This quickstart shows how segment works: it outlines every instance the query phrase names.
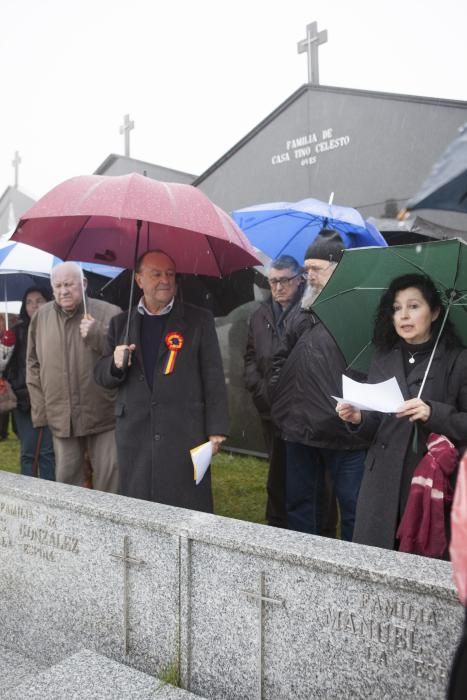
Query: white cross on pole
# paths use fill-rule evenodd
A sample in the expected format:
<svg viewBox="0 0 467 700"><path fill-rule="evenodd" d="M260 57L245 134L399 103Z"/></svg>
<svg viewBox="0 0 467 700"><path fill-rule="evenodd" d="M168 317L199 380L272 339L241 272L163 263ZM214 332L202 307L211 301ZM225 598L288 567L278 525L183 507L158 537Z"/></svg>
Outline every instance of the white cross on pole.
<svg viewBox="0 0 467 700"><path fill-rule="evenodd" d="M319 85L319 74L318 51L318 46L327 42L327 30L324 30L318 33L317 22L313 22L306 26L306 30L307 34L305 39L298 42L297 47L298 53L307 53L308 71L308 83Z"/></svg>
<svg viewBox="0 0 467 700"><path fill-rule="evenodd" d="M119 133L124 135L124 155L129 157L130 153L130 131L134 129L134 121L130 120L129 113L124 116L124 123L120 127Z"/></svg>
<svg viewBox="0 0 467 700"><path fill-rule="evenodd" d="M17 190L18 186L19 180L19 166L22 161L18 151L15 151L15 155L12 164L14 168L15 177L14 178L14 186Z"/></svg>

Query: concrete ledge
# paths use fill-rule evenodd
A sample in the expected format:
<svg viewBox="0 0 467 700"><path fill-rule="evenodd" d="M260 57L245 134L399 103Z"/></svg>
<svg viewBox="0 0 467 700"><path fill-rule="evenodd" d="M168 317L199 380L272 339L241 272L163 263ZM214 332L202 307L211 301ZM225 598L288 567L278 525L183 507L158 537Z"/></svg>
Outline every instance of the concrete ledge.
<svg viewBox="0 0 467 700"><path fill-rule="evenodd" d="M46 670L25 679L17 686L1 693L3 700L61 700L68 698L75 700L114 700L119 697L128 700L178 700L203 699L181 689L161 683L158 679L88 650L83 650Z"/></svg>

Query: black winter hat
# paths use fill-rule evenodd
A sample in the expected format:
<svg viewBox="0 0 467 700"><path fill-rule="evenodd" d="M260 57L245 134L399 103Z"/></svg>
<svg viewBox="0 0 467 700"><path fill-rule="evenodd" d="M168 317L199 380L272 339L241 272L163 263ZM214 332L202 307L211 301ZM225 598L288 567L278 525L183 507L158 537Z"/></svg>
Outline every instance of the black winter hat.
<svg viewBox="0 0 467 700"><path fill-rule="evenodd" d="M320 259L332 262L337 262L342 258L344 247L345 247L343 241L340 236L335 230L323 228L307 249L304 256L304 261L311 258Z"/></svg>

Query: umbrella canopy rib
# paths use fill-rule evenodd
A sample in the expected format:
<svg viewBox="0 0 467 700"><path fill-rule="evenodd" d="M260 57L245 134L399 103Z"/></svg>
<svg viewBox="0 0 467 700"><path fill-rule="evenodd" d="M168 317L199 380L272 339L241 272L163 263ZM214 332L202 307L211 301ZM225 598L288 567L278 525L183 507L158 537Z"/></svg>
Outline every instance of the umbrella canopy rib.
<svg viewBox="0 0 467 700"><path fill-rule="evenodd" d="M285 254L285 250L291 245L293 245L293 241L300 236L303 231L309 226L310 221L308 219L302 227L298 229L292 237L282 247L278 253L276 257L280 257L281 255ZM299 263L302 264L304 260L298 260ZM310 244L313 242L310 240ZM301 217L296 217L299 218Z"/></svg>
<svg viewBox="0 0 467 700"><path fill-rule="evenodd" d="M218 259L213 247L211 239L207 239L207 243L215 261L218 271L219 276L222 277L220 261Z"/></svg>
<svg viewBox="0 0 467 700"><path fill-rule="evenodd" d="M397 252L396 247L391 247L391 251L394 255L413 267L421 274L427 274L422 265L417 264L413 261L408 259L398 251ZM442 282L438 279L434 279L432 274L431 277L439 284L443 286Z"/></svg>
<svg viewBox="0 0 467 700"><path fill-rule="evenodd" d="M77 232L73 238L72 238L67 251L66 255L64 256L64 260L70 260L72 257L71 253L79 237L88 224L92 216L88 216L86 220L81 227Z"/></svg>
<svg viewBox="0 0 467 700"><path fill-rule="evenodd" d="M339 291L326 297L326 301L329 301L341 296L352 293L356 291L385 291L388 287L368 287L356 286L354 287L348 288L344 290ZM319 296L318 298L315 303L319 303Z"/></svg>

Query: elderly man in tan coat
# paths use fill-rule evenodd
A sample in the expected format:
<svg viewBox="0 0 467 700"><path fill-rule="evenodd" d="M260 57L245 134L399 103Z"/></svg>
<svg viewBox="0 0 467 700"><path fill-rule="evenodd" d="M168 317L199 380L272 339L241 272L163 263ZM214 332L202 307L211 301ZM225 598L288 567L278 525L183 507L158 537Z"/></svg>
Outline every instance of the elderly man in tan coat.
<svg viewBox="0 0 467 700"><path fill-rule="evenodd" d="M121 311L118 307L100 300L86 299L88 313L84 314L83 296L85 292L86 281L79 266L72 262L64 262L53 269L51 278L54 300L42 306L30 321L27 356L27 385L30 393L32 422L35 427L49 426L53 436L57 481L82 486L84 455L88 452L93 469L93 484L96 489L116 493L118 486L118 474L114 430L114 408L115 392L98 386L94 380L93 369L102 352L110 319Z"/></svg>

